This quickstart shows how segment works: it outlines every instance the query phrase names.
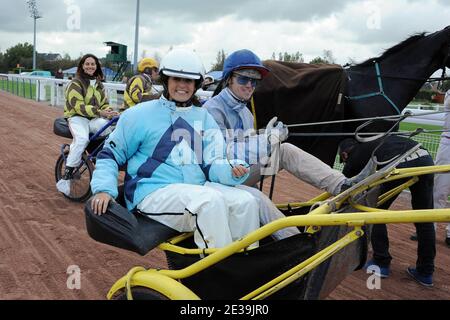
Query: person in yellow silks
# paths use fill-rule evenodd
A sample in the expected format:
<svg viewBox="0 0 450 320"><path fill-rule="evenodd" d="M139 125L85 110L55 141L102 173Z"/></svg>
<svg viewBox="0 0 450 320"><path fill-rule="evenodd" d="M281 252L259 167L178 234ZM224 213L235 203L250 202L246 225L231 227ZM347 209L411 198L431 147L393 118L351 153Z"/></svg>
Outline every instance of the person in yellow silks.
<svg viewBox="0 0 450 320"><path fill-rule="evenodd" d="M123 111L141 102L152 100L158 98L159 96L156 92L152 92L153 82L158 79L159 65L155 59L151 58L143 58L138 64L138 74L134 76L127 81L126 89L124 93L124 105L120 108L122 112Z"/></svg>

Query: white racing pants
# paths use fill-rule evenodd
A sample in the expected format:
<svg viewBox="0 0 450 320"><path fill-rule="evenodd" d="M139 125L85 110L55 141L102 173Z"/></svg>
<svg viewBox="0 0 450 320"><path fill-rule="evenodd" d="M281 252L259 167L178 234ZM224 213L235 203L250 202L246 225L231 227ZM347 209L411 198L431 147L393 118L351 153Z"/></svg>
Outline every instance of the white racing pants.
<svg viewBox="0 0 450 320"><path fill-rule="evenodd" d="M434 183L434 208L436 209L449 208L448 196L450 195L450 172L445 174L435 174ZM441 142L439 146L438 151L436 156L435 165L445 165L450 164L450 140L442 136ZM446 226L447 237L450 237L450 224ZM448 142L443 140L444 139L448 140Z"/></svg>
<svg viewBox="0 0 450 320"><path fill-rule="evenodd" d="M109 120L102 118L95 118L91 120L87 118L79 116L76 116L68 118L68 124L73 137L68 157L67 156L66 166L73 167L77 167L80 163L82 155L86 148L89 143L89 134L92 133L94 134L100 130L103 126L107 124ZM112 127L108 127L101 135L103 136L107 135L112 131Z"/></svg>
<svg viewBox="0 0 450 320"><path fill-rule="evenodd" d="M194 238L196 245L200 248L206 248L223 247L253 231L259 228L259 205L256 199L249 193L243 190L215 183L208 182L203 186L184 184L173 184L157 190L146 197L136 207L151 218L180 232L194 232ZM251 247L256 247L259 243L254 243Z"/></svg>
<svg viewBox="0 0 450 320"><path fill-rule="evenodd" d="M286 217L266 195L256 188L243 185L240 185L236 188L242 189L250 193L258 200L260 208L260 221L261 225L264 225L281 218ZM300 233L297 227L289 227L277 231L271 235L277 240L280 240Z"/></svg>
<svg viewBox="0 0 450 320"><path fill-rule="evenodd" d="M315 187L328 192L334 195L339 194L342 185L347 179L341 172L332 168L314 156L289 143L282 143L278 151L275 151L272 156L270 166L267 168L257 165L252 165L249 178L245 181L245 185L251 186L259 182L261 174L274 175L283 168L301 180Z"/></svg>

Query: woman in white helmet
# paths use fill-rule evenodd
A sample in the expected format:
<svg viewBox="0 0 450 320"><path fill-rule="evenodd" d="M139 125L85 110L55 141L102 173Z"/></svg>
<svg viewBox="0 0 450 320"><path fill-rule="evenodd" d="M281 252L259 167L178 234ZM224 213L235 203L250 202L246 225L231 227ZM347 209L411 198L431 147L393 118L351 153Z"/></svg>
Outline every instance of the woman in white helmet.
<svg viewBox="0 0 450 320"><path fill-rule="evenodd" d="M92 208L95 214L105 213L109 202L118 196L117 186L118 168L127 162L127 169L124 186L125 198L128 210L139 210L150 218L158 221L180 232L194 231L194 240L199 248L222 247L243 236L259 227L259 204L249 192L232 187L243 182L248 176L247 163L233 159L231 168L225 157L224 138L216 123L206 110L200 107L194 94L203 82L204 72L203 64L193 51L178 49L168 53L161 62L160 75L164 89L163 96L159 99L143 103L127 110L122 114L114 132L110 135L98 157L91 185L93 191Z"/></svg>

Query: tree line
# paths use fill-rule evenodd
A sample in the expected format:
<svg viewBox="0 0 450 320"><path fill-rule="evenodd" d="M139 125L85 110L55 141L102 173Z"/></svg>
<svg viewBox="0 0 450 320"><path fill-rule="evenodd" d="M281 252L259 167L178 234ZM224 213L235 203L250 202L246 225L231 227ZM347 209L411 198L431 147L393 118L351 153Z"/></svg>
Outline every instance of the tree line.
<svg viewBox="0 0 450 320"><path fill-rule="evenodd" d="M20 71L31 71L32 67L33 53L33 45L26 42L15 45L7 49L5 53L0 52L0 73L7 73L11 71L19 72ZM38 69L50 71L54 75L58 69L65 70L77 66L82 54L78 58L72 59L68 54L64 54L62 59L54 61L47 61L38 55L36 63ZM271 60L277 60L287 62L305 63L304 55L298 51L293 53L285 52L272 52ZM336 61L331 50L324 50L322 56L318 56L306 63L312 64L335 64ZM211 71L222 71L225 58L228 56L222 48L217 54L215 62L211 66ZM450 89L450 81L443 81L440 90L446 91ZM420 91L430 91L429 96L422 97L427 100L437 91L424 88ZM100 60L103 66L114 69L104 58ZM130 68L125 75L129 76L133 73ZM20 65L20 70L17 70L17 65ZM355 63L351 59L348 63ZM154 57L160 60L159 55ZM145 50L141 56L146 55Z"/></svg>
<svg viewBox="0 0 450 320"><path fill-rule="evenodd" d="M7 49L5 53L0 52L0 72L3 73L25 71L32 71L33 55L33 45L26 42L24 43L20 43L12 47ZM59 68L66 69L76 66L80 58L72 59L67 53L60 60L52 61L47 61L37 54L36 64L38 69L51 71L53 75ZM20 65L20 69L16 67Z"/></svg>
<svg viewBox="0 0 450 320"><path fill-rule="evenodd" d="M270 59L287 62L305 63L304 59L303 54L298 51L293 53L285 52L273 52ZM336 64L335 59L331 50L324 50L322 56L317 56L307 63L311 64ZM211 71L219 71L223 70L223 65L227 55L222 48L216 55L216 59L211 68Z"/></svg>
<svg viewBox="0 0 450 320"><path fill-rule="evenodd" d="M7 49L4 53L0 51L0 73L32 71L33 57L33 45L26 42L24 43L20 43ZM72 59L68 53L63 55L61 59L52 61L47 61L37 53L36 64L37 69L49 71L54 75L59 69L65 70L77 66L83 54L81 52L79 57ZM114 69L116 68L103 58L100 61L102 66ZM16 68L19 64L20 68Z"/></svg>

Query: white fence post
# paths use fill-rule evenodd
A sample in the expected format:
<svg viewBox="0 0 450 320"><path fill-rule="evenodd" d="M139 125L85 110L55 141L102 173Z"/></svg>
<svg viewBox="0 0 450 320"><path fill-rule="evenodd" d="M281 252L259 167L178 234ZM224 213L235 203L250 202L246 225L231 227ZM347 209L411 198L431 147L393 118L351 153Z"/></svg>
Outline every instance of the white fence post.
<svg viewBox="0 0 450 320"><path fill-rule="evenodd" d="M40 81L38 80L36 80L35 85L35 99L38 103L40 100L39 96L40 94Z"/></svg>
<svg viewBox="0 0 450 320"><path fill-rule="evenodd" d="M51 107L52 106L56 105L57 97L56 87L56 83L54 82L52 82L51 85L50 102Z"/></svg>

